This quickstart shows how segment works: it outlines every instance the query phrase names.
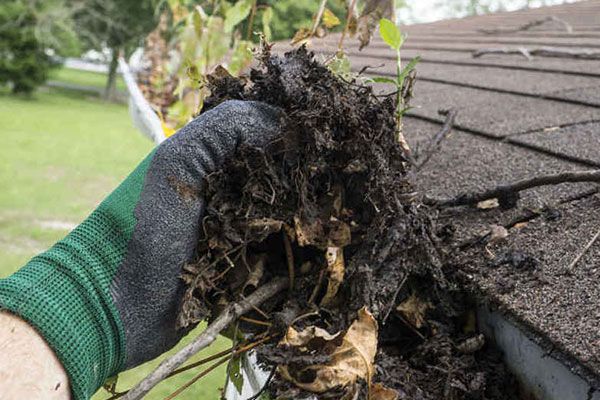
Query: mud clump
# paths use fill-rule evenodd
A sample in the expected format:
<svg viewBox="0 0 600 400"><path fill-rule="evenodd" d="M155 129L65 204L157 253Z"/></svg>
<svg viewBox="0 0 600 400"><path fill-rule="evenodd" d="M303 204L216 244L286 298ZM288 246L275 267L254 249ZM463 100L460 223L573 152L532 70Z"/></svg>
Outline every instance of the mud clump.
<svg viewBox="0 0 600 400"><path fill-rule="evenodd" d="M276 398L365 399L515 399L511 378L498 358L475 332L474 318L459 286L445 266L445 249L436 235L435 212L422 204L415 193L409 160L395 139L394 96L376 96L368 86L340 79L315 60L303 47L278 58L265 49L260 57L260 65L244 78L234 78L221 70L209 78L211 97L206 100L204 111L232 99L264 102L281 108L287 116L282 137L264 148L240 146L235 158L220 171L209 175L206 181L206 208L196 262L186 265L183 278L188 286L178 323L185 327L218 314L223 305L248 294L274 276L287 276L291 284L287 296L269 301L239 323L240 331L273 339L256 348L261 362L278 368L267 389Z"/></svg>

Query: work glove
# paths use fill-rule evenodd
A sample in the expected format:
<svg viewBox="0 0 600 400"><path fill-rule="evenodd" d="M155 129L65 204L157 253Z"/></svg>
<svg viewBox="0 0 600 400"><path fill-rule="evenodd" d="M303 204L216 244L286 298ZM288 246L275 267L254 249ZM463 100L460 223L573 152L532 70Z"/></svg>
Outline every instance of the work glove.
<svg viewBox="0 0 600 400"><path fill-rule="evenodd" d="M201 115L155 149L85 221L49 250L35 257L19 271L0 282L0 307L20 316L38 329L58 356L69 376L73 395L76 400L88 399L111 376L156 357L174 346L184 334L176 328L176 319L184 289L180 274L183 265L194 257L204 206L203 195L204 177L222 166L241 143L257 146L263 146L276 139L281 129L282 113L276 108L257 102L228 101Z"/></svg>

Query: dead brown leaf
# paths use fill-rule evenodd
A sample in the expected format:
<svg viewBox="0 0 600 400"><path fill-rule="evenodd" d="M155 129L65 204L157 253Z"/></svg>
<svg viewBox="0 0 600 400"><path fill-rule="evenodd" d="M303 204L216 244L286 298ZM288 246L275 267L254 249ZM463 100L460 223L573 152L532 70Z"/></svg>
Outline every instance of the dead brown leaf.
<svg viewBox="0 0 600 400"><path fill-rule="evenodd" d="M483 334L479 334L469 338L456 345L457 350L462 353L467 354L471 354L476 352L480 350L484 346L485 342L485 338Z"/></svg>
<svg viewBox="0 0 600 400"><path fill-rule="evenodd" d="M413 293L395 309L413 326L418 329L424 325L425 321L425 316L427 311L432 308L432 304L421 299L414 293Z"/></svg>
<svg viewBox="0 0 600 400"><path fill-rule="evenodd" d="M342 248L350 244L351 240L351 233L350 226L344 222L337 219L331 216L329 223L328 247L338 247Z"/></svg>
<svg viewBox="0 0 600 400"><path fill-rule="evenodd" d="M360 378L369 382L374 370L373 365L377 348L377 322L367 309L363 308L358 313L358 317L341 338L341 342L337 344L341 333L332 335L318 327L310 327L298 333L291 326L279 345L283 346L292 346L304 351L319 350L329 356L331 360L328 364L310 366L301 370L294 370L285 365L278 366L278 371L283 378L293 383L300 388L315 393L322 393L337 387L346 387L353 384ZM310 383L299 378L309 376L314 373L315 378ZM314 345L321 341L320 348Z"/></svg>
<svg viewBox="0 0 600 400"><path fill-rule="evenodd" d="M361 15L360 16L357 21L357 26L358 36L360 43L360 50L369 44L376 26L380 19L385 18L393 20L394 18L394 8L395 10L394 0L367 0Z"/></svg>
<svg viewBox="0 0 600 400"><path fill-rule="evenodd" d="M326 252L327 270L329 276L327 289L326 293L321 302L322 305L326 305L330 303L336 295L342 282L343 282L345 273L345 266L343 254L343 248L339 247L329 247Z"/></svg>
<svg viewBox="0 0 600 400"><path fill-rule="evenodd" d="M400 397L397 391L386 387L380 383L375 383L371 388L371 393L370 400L396 400Z"/></svg>
<svg viewBox="0 0 600 400"><path fill-rule="evenodd" d="M492 198L494 199L490 199L482 201L478 203L477 204L477 208L482 209L491 209L499 207L499 202L497 198Z"/></svg>
<svg viewBox="0 0 600 400"><path fill-rule="evenodd" d="M304 42L310 38L312 34L311 30L307 28L300 28L295 34L291 40L291 44L293 45Z"/></svg>
<svg viewBox="0 0 600 400"><path fill-rule="evenodd" d="M248 272L247 278L242 290L243 293L246 293L248 288L250 288L253 290L257 288L259 283L262 278L264 274L264 269L266 260L266 256L261 255Z"/></svg>
<svg viewBox="0 0 600 400"><path fill-rule="evenodd" d="M305 220L295 215L294 220L294 229L297 242L300 247L312 245L323 248L326 241L323 225L320 219Z"/></svg>

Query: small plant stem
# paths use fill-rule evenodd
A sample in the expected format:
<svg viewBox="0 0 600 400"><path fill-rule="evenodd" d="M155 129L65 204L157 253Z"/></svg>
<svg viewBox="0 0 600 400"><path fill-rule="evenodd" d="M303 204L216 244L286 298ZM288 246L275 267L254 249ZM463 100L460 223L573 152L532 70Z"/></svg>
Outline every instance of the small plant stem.
<svg viewBox="0 0 600 400"><path fill-rule="evenodd" d="M295 276L294 259L293 252L290 240L286 232L282 229L282 233L287 262L289 279L289 287L292 291L294 287Z"/></svg>
<svg viewBox="0 0 600 400"><path fill-rule="evenodd" d="M317 283L314 287L313 291L308 301L309 304L314 304L317 296L322 286L324 280L325 274L325 269L322 269L320 272L317 282Z"/></svg>
<svg viewBox="0 0 600 400"><path fill-rule="evenodd" d="M451 131L457 114L456 110L453 109L446 112L446 118L444 123L442 127L438 133L433 137L428 146L423 153L420 154L415 165L416 171L419 171L430 159L436 152L439 148L440 144L446 137Z"/></svg>
<svg viewBox="0 0 600 400"><path fill-rule="evenodd" d="M234 348L229 348L229 349L222 351L218 353L197 361L186 366L178 369L169 374L166 378L168 378L189 370L209 362L220 358L234 352Z"/></svg>
<svg viewBox="0 0 600 400"><path fill-rule="evenodd" d="M228 355L231 353L230 358L251 350L256 347L273 338L273 335L268 335L258 340L238 347L237 349L231 348L205 358L197 361L184 367L178 369L174 371L164 378L166 379L207 363ZM116 393L110 393L114 395L106 400L115 400L120 398L127 394L130 390L125 390L127 391Z"/></svg>
<svg viewBox="0 0 600 400"><path fill-rule="evenodd" d="M343 51L343 43L348 32L351 19L353 15L357 0L352 0L348 8L346 23L339 41L338 46L338 51Z"/></svg>
<svg viewBox="0 0 600 400"><path fill-rule="evenodd" d="M273 325L272 324L268 322L264 321L262 321L247 317L239 317L240 321L248 322L248 323L256 325L265 326L269 327Z"/></svg>
<svg viewBox="0 0 600 400"><path fill-rule="evenodd" d="M165 398L165 400L172 400L200 379L226 362L231 358L228 357L224 357L213 364L205 370L200 373L186 383L174 392Z"/></svg>
<svg viewBox="0 0 600 400"><path fill-rule="evenodd" d="M248 22L248 26L246 38L249 42L252 38L253 26L257 10L257 0L253 0L252 7L250 16Z"/></svg>
<svg viewBox="0 0 600 400"><path fill-rule="evenodd" d="M313 25L311 31L311 37L312 35L313 37L317 30L320 23L327 4L327 0L321 0L321 2L318 10L315 16L313 21Z"/></svg>
<svg viewBox="0 0 600 400"><path fill-rule="evenodd" d="M576 265L589 249L597 240L600 236L600 230L598 230L592 238L586 245L573 261L571 262L567 268L567 272L571 272Z"/></svg>
<svg viewBox="0 0 600 400"><path fill-rule="evenodd" d="M220 333L241 316L252 309L252 305L258 305L285 289L288 285L288 279L284 278L275 278L266 284L260 287L248 297L238 302L229 304L215 319L208 327L186 346L174 355L164 361L152 372L132 389L125 397L128 400L135 400L143 398L149 391L167 376L192 356L201 350L214 342Z"/></svg>
<svg viewBox="0 0 600 400"><path fill-rule="evenodd" d="M402 73L401 50L399 46L396 50L397 61L396 65L397 69L397 95L396 118L396 136L397 141L401 146L409 160L413 159L412 158L410 148L403 135L402 118L404 111L404 107L405 107L403 95L404 78L402 78Z"/></svg>

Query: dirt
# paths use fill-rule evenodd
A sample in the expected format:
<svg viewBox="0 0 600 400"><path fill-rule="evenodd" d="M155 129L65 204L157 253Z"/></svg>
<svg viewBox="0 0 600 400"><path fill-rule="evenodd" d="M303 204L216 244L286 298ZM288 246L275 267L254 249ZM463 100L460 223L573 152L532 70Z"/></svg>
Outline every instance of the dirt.
<svg viewBox="0 0 600 400"><path fill-rule="evenodd" d="M313 394L299 387L311 384L325 365L331 366L337 356L326 348L340 345L340 336L330 340L320 339L313 349L282 344L282 337L291 327L297 331L320 328L330 335L349 331L365 307L377 323L375 368L366 378L318 393L318 399L359 398L385 399L374 392L380 382L402 399L516 399L514 380L501 362L501 358L476 332L474 312L454 271L445 261L453 230L436 224L437 213L420 202L407 156L395 141L394 98L376 96L368 86L339 79L302 48L280 57L272 56L267 48L260 56L260 65L244 78L235 78L220 70L209 79L212 96L205 101L205 111L229 99L262 101L284 109L287 119L282 137L263 149L241 146L236 157L220 171L206 178L206 210L196 262L186 266L183 279L189 284L178 323L183 327L217 315L223 305L246 294L278 274L290 278L289 295L268 301L238 326L240 331L273 338L257 349L261 362L280 367L268 389L275 398L306 398ZM291 380L282 376L282 366L298 373ZM517 254L505 259L507 263L520 262Z"/></svg>

